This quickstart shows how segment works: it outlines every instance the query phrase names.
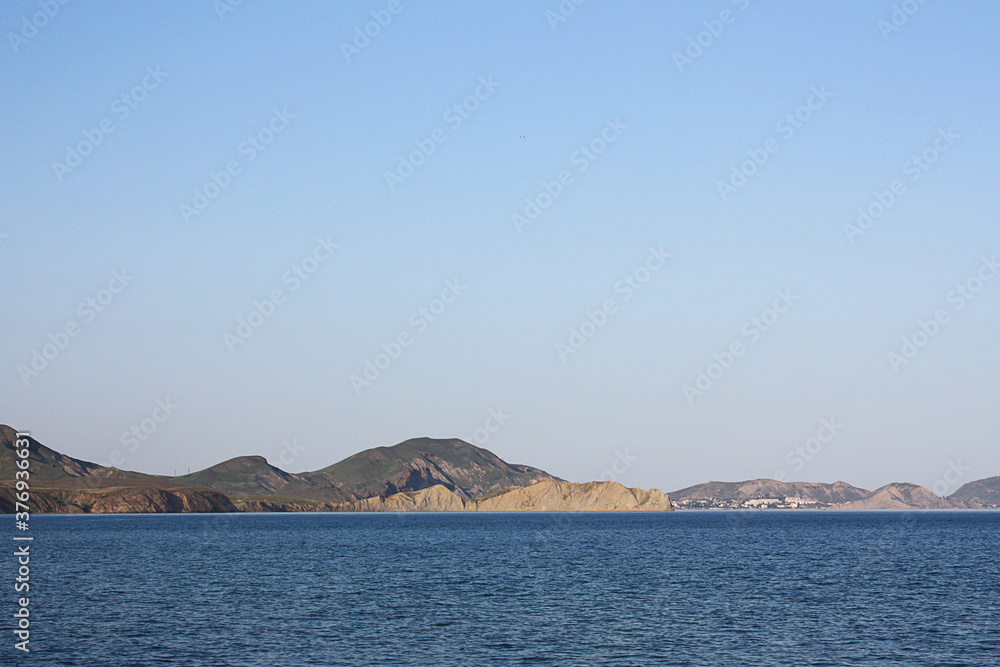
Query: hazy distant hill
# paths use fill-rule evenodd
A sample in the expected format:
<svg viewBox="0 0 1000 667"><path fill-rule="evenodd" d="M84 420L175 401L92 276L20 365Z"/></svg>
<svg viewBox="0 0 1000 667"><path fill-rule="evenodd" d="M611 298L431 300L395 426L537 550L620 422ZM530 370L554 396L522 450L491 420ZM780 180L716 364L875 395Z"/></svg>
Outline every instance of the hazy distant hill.
<svg viewBox="0 0 1000 667"><path fill-rule="evenodd" d="M960 509L965 505L939 497L926 488L914 484L904 483L891 483L873 491L868 497L844 505L841 509L857 509L872 510L895 509Z"/></svg>
<svg viewBox="0 0 1000 667"><path fill-rule="evenodd" d="M970 482L964 485L947 499L961 503L968 507L977 509L988 508L1000 508L1000 476Z"/></svg>
<svg viewBox="0 0 1000 667"><path fill-rule="evenodd" d="M840 481L831 484L807 482L785 482L769 479L757 479L739 482L711 482L695 485L669 494L674 503L680 505L697 505L703 503L730 504L738 504L748 500L797 498L814 500L823 504L838 504L860 500L868 496L871 492Z"/></svg>
<svg viewBox="0 0 1000 667"><path fill-rule="evenodd" d="M955 494L949 499L938 497L926 488L906 483L892 483L871 492L839 481L832 484L803 482L782 482L766 479L738 482L708 482L670 493L670 497L676 506L683 508L725 508L734 509L758 506L766 500L772 501L763 506L772 507L815 507L833 509L858 509L869 510L892 509L958 509L966 506Z"/></svg>

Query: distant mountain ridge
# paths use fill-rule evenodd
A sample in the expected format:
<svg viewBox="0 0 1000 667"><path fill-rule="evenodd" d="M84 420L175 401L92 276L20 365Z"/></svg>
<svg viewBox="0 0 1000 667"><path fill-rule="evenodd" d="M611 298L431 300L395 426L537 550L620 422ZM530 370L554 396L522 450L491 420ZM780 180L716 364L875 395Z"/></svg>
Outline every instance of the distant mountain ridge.
<svg viewBox="0 0 1000 667"><path fill-rule="evenodd" d="M995 507L1000 506L1000 476L967 484L947 498L939 497L924 487L907 483L892 483L871 491L839 481L831 484L810 482L786 482L770 479L760 479L737 482L707 482L669 493L676 507L684 509L804 508L880 510L885 509L953 509ZM977 500L967 503L965 498Z"/></svg>
<svg viewBox="0 0 1000 667"><path fill-rule="evenodd" d="M823 504L838 504L861 500L869 495L869 491L839 481L832 484L803 482L786 482L770 479L758 479L739 482L711 482L700 484L670 493L675 504L696 506L761 499L773 499L798 498L816 501Z"/></svg>
<svg viewBox="0 0 1000 667"><path fill-rule="evenodd" d="M411 438L395 446L367 449L321 470L296 474L274 467L262 456L239 456L196 472L172 477L145 474L105 467L61 454L29 438L32 466L32 498L38 511L85 512L236 511L243 507L253 511L345 511L351 502L416 492L438 486L459 499L470 499L511 488L527 487L544 481L564 481L544 471L527 465L509 464L491 452L457 439ZM0 425L0 512L13 512L12 486L16 473L15 429Z"/></svg>
<svg viewBox="0 0 1000 667"><path fill-rule="evenodd" d="M927 489L918 485L906 483L893 483L879 488L869 494L866 498L845 504L841 509L863 509L867 510L902 509L957 509L964 508L963 504L937 496Z"/></svg>
<svg viewBox="0 0 1000 667"><path fill-rule="evenodd" d="M759 479L740 482L708 482L665 494L655 489L644 491L606 482L569 483L535 467L507 463L491 452L458 439L410 439L393 446L368 449L314 472L290 473L272 465L262 456L239 456L194 473L171 477L121 470L66 456L30 438L33 509L40 512L217 512L240 511L612 511L656 509L807 507L842 509L944 509L1000 507L1000 476L967 483L946 499L914 484L893 483L871 492L840 481L832 484ZM0 424L0 514L14 511L13 484L16 472L15 429Z"/></svg>

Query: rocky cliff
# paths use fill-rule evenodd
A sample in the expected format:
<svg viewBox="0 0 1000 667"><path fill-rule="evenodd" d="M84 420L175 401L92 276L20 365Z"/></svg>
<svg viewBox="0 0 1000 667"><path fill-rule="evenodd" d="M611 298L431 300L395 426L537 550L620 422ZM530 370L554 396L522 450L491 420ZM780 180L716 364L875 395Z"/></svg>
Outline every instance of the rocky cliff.
<svg viewBox="0 0 1000 667"><path fill-rule="evenodd" d="M546 480L527 487L511 487L485 496L474 498L463 498L441 485L413 492L405 492L382 497L374 497L337 505L336 511L383 512L416 511L437 512L479 511L484 512L576 512L587 511L598 512L621 511L669 511L673 510L669 497L658 490L629 489L615 482L606 481L583 483L573 483L560 480Z"/></svg>
<svg viewBox="0 0 1000 667"><path fill-rule="evenodd" d="M112 487L95 489L32 489L29 505L33 513L180 513L235 512L240 511L226 496L210 490L193 488ZM0 513L13 513L15 500L14 489L8 486L0 486Z"/></svg>

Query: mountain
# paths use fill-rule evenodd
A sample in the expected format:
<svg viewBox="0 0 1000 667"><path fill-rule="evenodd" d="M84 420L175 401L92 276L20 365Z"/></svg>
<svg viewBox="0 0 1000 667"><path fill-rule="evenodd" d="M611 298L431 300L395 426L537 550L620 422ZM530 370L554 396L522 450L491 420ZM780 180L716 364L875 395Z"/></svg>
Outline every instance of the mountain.
<svg viewBox="0 0 1000 667"><path fill-rule="evenodd" d="M872 492L868 497L848 503L836 509L882 510L889 509L959 509L965 507L961 503L938 497L926 488L914 484L904 483L893 483L884 486Z"/></svg>
<svg viewBox="0 0 1000 667"><path fill-rule="evenodd" d="M46 446L29 436L28 440L29 458L31 462L31 474L32 486L37 486L41 483L62 483L70 481L71 485L83 483L101 484L96 478L123 478L145 480L163 479L157 476L129 471L123 471L113 467L105 467L62 454ZM0 480L14 480L17 469L16 438L17 431L9 426L0 424Z"/></svg>
<svg viewBox="0 0 1000 667"><path fill-rule="evenodd" d="M616 511L669 511L673 509L667 495L657 490L629 489L616 482L606 481L583 483L583 484L550 479L525 487L512 487L478 498L464 498L440 484L416 491L393 494L386 497L370 497L337 506L334 511L360 511L364 512L439 511L525 512L534 511L546 512L585 511L605 512Z"/></svg>
<svg viewBox="0 0 1000 667"><path fill-rule="evenodd" d="M223 462L201 471L171 478L175 482L207 488L222 493L235 499L250 496L266 495L297 496L314 490L315 482L302 476L286 472L270 464L261 456L241 456ZM323 500L345 501L350 499L336 488L328 488L326 493L315 492L313 496L322 496Z"/></svg>
<svg viewBox="0 0 1000 667"><path fill-rule="evenodd" d="M508 464L493 453L460 440L414 439L393 446L368 449L319 471L295 474L279 469L259 456L240 456L188 475L168 477L119 470L66 456L29 437L32 501L35 511L82 512L239 511L231 500L237 500L244 511L292 511L327 510L355 500L417 491L439 485L460 498L474 498L510 487L521 487L548 480L562 481L545 472L525 465ZM0 512L13 512L14 495L11 488L16 474L16 430L0 424Z"/></svg>
<svg viewBox="0 0 1000 667"><path fill-rule="evenodd" d="M66 456L29 437L32 511L57 513L154 512L421 511L617 511L701 508L804 507L842 509L943 509L1000 507L1000 476L967 483L946 500L914 484L893 483L871 492L842 482L830 484L759 479L740 482L708 482L667 494L654 490L629 489L614 482L569 483L531 466L507 463L489 451L457 439L423 438L411 439L393 446L367 449L323 469L295 474L279 469L260 456L240 456L188 475L168 477L121 470ZM0 424L0 514L15 510L16 430Z"/></svg>
<svg viewBox="0 0 1000 667"><path fill-rule="evenodd" d="M990 508L995 509L1000 507L1000 476L970 482L965 484L947 499L963 504L967 507L977 509Z"/></svg>
<svg viewBox="0 0 1000 667"><path fill-rule="evenodd" d="M468 498L480 496L509 487L524 487L540 481L559 479L543 471L529 466L507 463L491 452L458 439L435 439L423 437L408 440L391 447L379 447L363 451L326 468L301 475L318 486L329 485L341 491L351 500L418 490L440 485L460 496ZM302 497L312 497L310 493Z"/></svg>
<svg viewBox="0 0 1000 667"><path fill-rule="evenodd" d="M71 477L82 477L94 475L101 470L101 466L64 455L43 445L31 437L27 437L31 463L31 476L34 481L49 481ZM16 430L6 425L0 425L0 480L15 479L16 465Z"/></svg>
<svg viewBox="0 0 1000 667"><path fill-rule="evenodd" d="M457 439L440 440L425 437L408 440L390 447L379 447L365 450L321 470L292 474L271 465L261 456L237 457L198 472L171 478L175 482L209 488L239 500L264 502L278 498L281 502L299 504L303 502L326 503L346 502L371 497L383 497L398 493L416 491L439 485L462 497L471 498L513 486L526 486L543 480L558 479L545 472L528 466L507 463L491 452Z"/></svg>
<svg viewBox="0 0 1000 667"><path fill-rule="evenodd" d="M711 482L695 485L669 494L674 503L680 507L722 507L735 508L744 506L748 501L798 499L815 501L817 505L835 505L863 499L869 495L869 491L839 481L832 484L805 482L783 482L771 479L758 479L739 482Z"/></svg>

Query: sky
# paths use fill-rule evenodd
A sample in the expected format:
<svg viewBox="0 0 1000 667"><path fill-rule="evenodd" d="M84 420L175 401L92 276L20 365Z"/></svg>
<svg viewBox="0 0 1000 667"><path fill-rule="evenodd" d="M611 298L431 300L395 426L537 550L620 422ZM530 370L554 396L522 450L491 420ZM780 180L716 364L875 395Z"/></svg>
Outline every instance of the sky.
<svg viewBox="0 0 1000 667"><path fill-rule="evenodd" d="M258 454L291 473L322 468L361 450L418 437L459 438L573 481L604 479L668 491L711 480L777 479L850 483L867 488L907 480L946 494L968 481L1000 474L998 211L1000 7L991 3L719 1L693 3L505 2L69 2L6 2L0 49L0 304L0 420L75 458L156 474L185 474L239 455Z"/></svg>

